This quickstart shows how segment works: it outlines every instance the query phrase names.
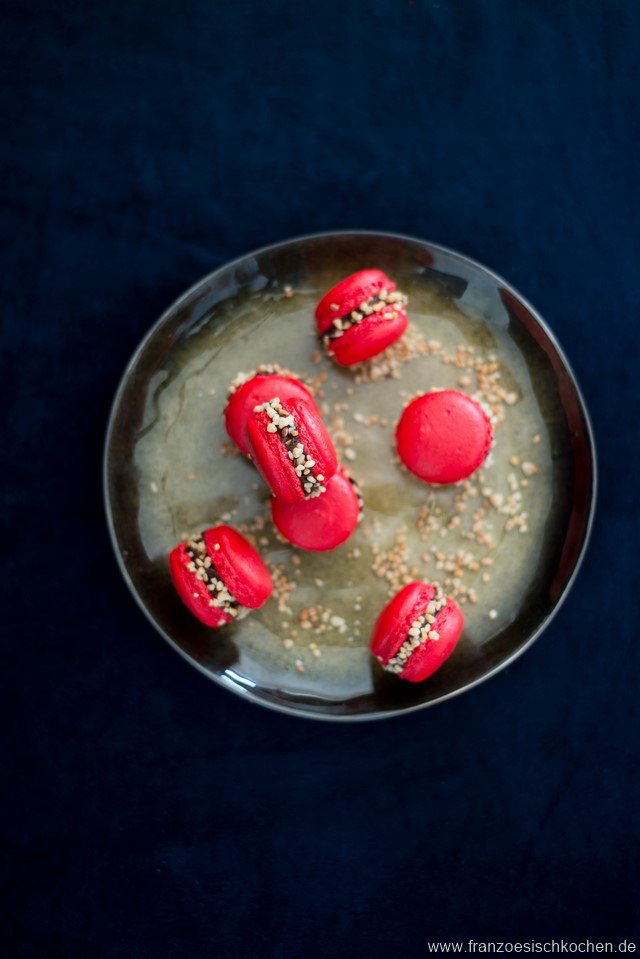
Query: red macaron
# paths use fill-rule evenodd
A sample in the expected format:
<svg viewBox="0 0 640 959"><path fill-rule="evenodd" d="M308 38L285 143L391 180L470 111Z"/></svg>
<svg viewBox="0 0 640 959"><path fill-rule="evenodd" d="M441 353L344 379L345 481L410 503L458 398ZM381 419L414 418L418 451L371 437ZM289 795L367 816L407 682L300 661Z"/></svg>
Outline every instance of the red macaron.
<svg viewBox="0 0 640 959"><path fill-rule="evenodd" d="M464 616L454 600L445 597L436 585L415 581L402 588L381 611L373 630L370 641L371 652L378 660L384 669L409 682L421 682L433 674L451 654L459 639L464 625Z"/></svg>
<svg viewBox="0 0 640 959"><path fill-rule="evenodd" d="M466 394L456 390L444 390L427 394L412 401L403 412L396 429L396 443L399 456L406 467L425 482L436 484L450 484L466 478L482 465L489 452L492 440L491 424L483 409Z"/></svg>
<svg viewBox="0 0 640 959"><path fill-rule="evenodd" d="M325 494L325 484L336 471L338 463L335 448L323 422L315 402L300 398L284 399L272 394L271 399L255 406L247 424L247 439L251 458L269 486L273 495L287 501L303 501Z"/></svg>
<svg viewBox="0 0 640 959"><path fill-rule="evenodd" d="M352 534L362 514L363 501L358 484L341 467L326 484L326 492L321 496L302 502L286 502L277 497L272 500L272 515L274 523L283 536L295 546L311 551L324 551L333 549L345 542Z"/></svg>
<svg viewBox="0 0 640 959"><path fill-rule="evenodd" d="M170 573L177 591L187 608L204 624L214 628L242 618L249 610L261 607L274 590L270 574L259 554L244 537L231 527L221 525L210 529L178 545L171 553L169 559Z"/></svg>
<svg viewBox="0 0 640 959"><path fill-rule="evenodd" d="M308 388L291 372L277 365L262 365L250 374L239 374L231 385L224 413L227 433L243 454L249 455L246 432L247 424L255 406L264 402L272 397L277 396L284 401L288 399L304 399L313 404L313 397Z"/></svg>
<svg viewBox="0 0 640 959"><path fill-rule="evenodd" d="M396 290L396 285L381 270L370 269L360 271L344 279L325 294L318 304L315 312L317 328L327 352L339 365L350 366L364 361L384 351L403 334L407 326L406 303L408 298Z"/></svg>

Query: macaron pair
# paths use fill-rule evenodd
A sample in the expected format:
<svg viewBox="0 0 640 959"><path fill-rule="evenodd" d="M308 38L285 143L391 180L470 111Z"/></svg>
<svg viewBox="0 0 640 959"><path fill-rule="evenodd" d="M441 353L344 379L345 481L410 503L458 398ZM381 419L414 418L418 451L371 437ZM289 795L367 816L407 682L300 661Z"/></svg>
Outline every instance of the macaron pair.
<svg viewBox="0 0 640 959"><path fill-rule="evenodd" d="M259 366L251 375L240 374L231 386L225 414L227 432L241 450L250 456L273 493L272 514L275 525L286 538L295 545L308 550L331 550L351 536L361 512L362 500L357 483L338 467L336 451L311 393L295 375L279 366Z"/></svg>
<svg viewBox="0 0 640 959"><path fill-rule="evenodd" d="M469 476L482 465L488 454L492 443L492 433L490 421L482 408L465 393L455 390L443 390L426 394L415 399L405 408L396 428L396 444L398 453L405 466L423 481L434 484L448 484L457 482Z"/></svg>
<svg viewBox="0 0 640 959"><path fill-rule="evenodd" d="M405 680L416 683L425 680L439 668L453 651L460 637L464 623L463 613L453 599L446 598L437 585L416 580L402 588L382 610L375 624L370 641L370 651L384 669Z"/></svg>
<svg viewBox="0 0 640 959"><path fill-rule="evenodd" d="M170 574L181 599L194 616L207 626L215 628L242 618L251 610L261 607L274 590L269 571L258 553L245 538L234 529L224 524L208 529L180 544L172 551L169 558Z"/></svg>
<svg viewBox="0 0 640 959"><path fill-rule="evenodd" d="M289 400L286 404L275 398L256 407L247 429L248 441L252 459L272 491L272 518L277 528L292 544L308 550L321 551L333 549L348 539L358 522L362 509L362 497L357 483L339 466L334 447L315 405L311 406L304 400Z"/></svg>
<svg viewBox="0 0 640 959"><path fill-rule="evenodd" d="M402 335L407 327L406 296L397 290L394 282L381 271L376 269L368 269L357 272L341 281L326 293L317 305L315 313L317 329L326 351L339 365L350 366L364 361L384 351Z"/></svg>
<svg viewBox="0 0 640 959"><path fill-rule="evenodd" d="M232 384L225 410L225 423L228 434L242 452L250 457L267 483L273 495L287 502L301 501L321 495L326 489L325 484L335 472L338 464L336 452L314 399L307 387L293 373L273 364L259 367L249 376L240 374Z"/></svg>

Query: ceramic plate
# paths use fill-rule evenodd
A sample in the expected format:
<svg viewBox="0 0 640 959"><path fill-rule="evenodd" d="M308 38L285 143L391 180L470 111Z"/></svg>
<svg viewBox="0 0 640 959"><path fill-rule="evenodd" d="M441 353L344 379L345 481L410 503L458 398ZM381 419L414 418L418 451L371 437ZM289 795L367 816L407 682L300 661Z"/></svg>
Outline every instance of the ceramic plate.
<svg viewBox="0 0 640 959"><path fill-rule="evenodd" d="M572 584L587 543L595 500L595 452L587 411L572 372L557 342L533 308L503 279L463 255L412 238L378 233L334 233L292 240L254 252L211 273L169 307L135 351L116 395L105 442L105 504L114 547L125 579L148 619L177 652L217 683L254 702L300 716L344 720L380 718L432 705L474 686L512 661L547 627ZM293 548L274 535L267 491L249 462L235 453L224 432L222 413L229 381L261 363L280 363L311 382L342 461L362 485L365 517L349 542L329 553L308 553ZM221 522L237 526L251 537L274 572L275 596L244 620L215 632L201 625L181 606L168 574L168 551L188 534ZM487 405L493 415L495 443L483 469L464 484L429 488L400 467L393 450L393 430L406 400L417 392L453 387L463 389ZM462 603L466 629L453 655L432 678L414 686L382 671L368 654L367 639L378 612L400 582L416 577L439 582ZM314 334L313 309L320 296L340 278L365 267L381 267L409 297L410 332L384 355L350 371L336 367L322 352Z"/></svg>

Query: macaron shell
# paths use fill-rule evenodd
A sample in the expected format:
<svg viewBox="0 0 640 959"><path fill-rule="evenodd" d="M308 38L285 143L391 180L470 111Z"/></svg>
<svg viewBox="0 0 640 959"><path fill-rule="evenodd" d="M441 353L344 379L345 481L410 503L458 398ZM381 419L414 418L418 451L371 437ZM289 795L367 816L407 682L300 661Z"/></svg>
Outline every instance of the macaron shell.
<svg viewBox="0 0 640 959"><path fill-rule="evenodd" d="M171 553L169 559L170 573L177 592L185 605L195 617L207 626L215 628L232 621L229 617L217 607L209 605L210 599L210 594L205 584L186 568L191 561L186 551L185 544L180 544Z"/></svg>
<svg viewBox="0 0 640 959"><path fill-rule="evenodd" d="M274 495L288 501L306 501L306 495L278 432L269 433L266 428L270 421L265 411L253 414L249 421L247 431L248 443L252 459ZM323 475L326 482L336 471L338 463L335 448L314 402L295 399L282 404L288 413L293 416L298 432L298 439L304 445L307 456L315 461L314 473Z"/></svg>
<svg viewBox="0 0 640 959"><path fill-rule="evenodd" d="M363 362L381 353L402 336L408 325L407 315L403 308L394 307L398 315L395 319L385 319L383 315L385 311L368 316L359 323L354 325L340 337L331 341L327 349L339 365L348 366Z"/></svg>
<svg viewBox="0 0 640 959"><path fill-rule="evenodd" d="M411 626L418 616L424 613L425 608L435 595L436 590L432 584L420 581L415 581L403 587L383 608L376 621L370 638L370 648L373 655L381 659L384 664L392 659L405 641Z"/></svg>
<svg viewBox="0 0 640 959"><path fill-rule="evenodd" d="M215 567L228 590L241 605L251 609L259 608L273 592L273 586L270 574L260 555L250 543L232 527L221 525L205 531L203 535L205 545Z"/></svg>
<svg viewBox="0 0 640 959"><path fill-rule="evenodd" d="M304 400L311 403L315 402L308 388L298 379L278 374L264 374L258 373L236 389L227 402L224 413L227 433L243 454L249 455L247 436L247 425L255 406L276 397L280 398L282 402L295 398Z"/></svg>
<svg viewBox="0 0 640 959"><path fill-rule="evenodd" d="M324 551L333 549L345 542L352 534L358 522L360 508L357 495L350 481L341 468L326 484L326 492L318 497L302 502L286 502L278 498L272 499L272 518L279 531L294 545L309 551Z"/></svg>
<svg viewBox="0 0 640 959"><path fill-rule="evenodd" d="M416 649L409 659L405 669L399 674L400 678L414 683L421 682L429 677L440 667L453 651L461 635L464 623L464 617L461 610L453 600L448 599L445 607L437 614L432 628L439 633L439 640L427 640Z"/></svg>
<svg viewBox="0 0 640 959"><path fill-rule="evenodd" d="M366 269L353 274L342 280L327 292L317 305L315 313L318 332L323 335L331 326L334 319L344 316L358 308L360 304L375 295L383 288L392 293L395 289L395 284L381 271L377 269ZM337 304L339 308L337 311L331 308L332 304Z"/></svg>
<svg viewBox="0 0 640 959"><path fill-rule="evenodd" d="M491 426L485 412L468 395L456 390L445 390L427 394L414 400L404 411L396 428L396 441L398 453L405 466L418 477L426 482L437 484L454 483L471 475L484 461L490 449L492 438Z"/></svg>

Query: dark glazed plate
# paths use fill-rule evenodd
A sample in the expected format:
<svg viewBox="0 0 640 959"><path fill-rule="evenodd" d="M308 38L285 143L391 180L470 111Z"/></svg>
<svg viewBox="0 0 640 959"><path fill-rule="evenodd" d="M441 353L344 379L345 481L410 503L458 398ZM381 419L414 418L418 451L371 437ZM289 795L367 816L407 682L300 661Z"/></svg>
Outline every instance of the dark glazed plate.
<svg viewBox="0 0 640 959"><path fill-rule="evenodd" d="M549 624L573 583L587 544L595 505L596 474L594 441L584 401L561 349L535 310L499 276L460 254L411 238L382 233L352 232L304 237L259 250L216 270L179 298L154 325L132 357L116 395L107 432L104 465L106 511L114 549L125 580L148 619L175 650L214 681L250 700L287 713L322 719L353 720L380 718L422 708L467 690L512 662ZM533 536L509 539L504 570L526 569L528 575L510 586L508 577L496 576L485 601L501 608L501 616L487 618L486 609L468 607L468 627L452 658L430 680L414 686L382 673L366 654L367 630L386 596L365 584L366 570L357 570L358 588L366 592L362 625L353 636L328 635L325 656L303 672L284 653L278 632L281 614L268 611L218 632L207 630L184 611L168 578L167 553L185 531L217 523L245 501L253 511L266 505L250 466L242 460L228 460L219 456L224 386L239 369L252 369L257 355L299 369L315 346L310 335L313 305L328 283L365 266L377 266L393 275L415 305L417 323L429 331L433 325L456 337L504 352L523 397L502 442L536 428L547 485L530 517ZM382 457L367 462L376 444L372 433L357 456L366 505L385 522L394 522L402 509L418 509L426 488L408 476L370 478ZM301 554L301 594L313 578L338 576L331 595L339 602L350 574L345 547L333 554ZM269 354L271 333L284 321L292 334L294 356ZM328 374L334 400L351 384L352 373L331 369ZM367 387L358 395L375 403L392 384ZM280 561L287 548L266 538L272 564ZM175 465L193 457L199 476L187 475ZM424 366L422 376L436 386L438 372ZM294 299L282 294L288 284L294 289ZM495 464L493 479L506 469Z"/></svg>

